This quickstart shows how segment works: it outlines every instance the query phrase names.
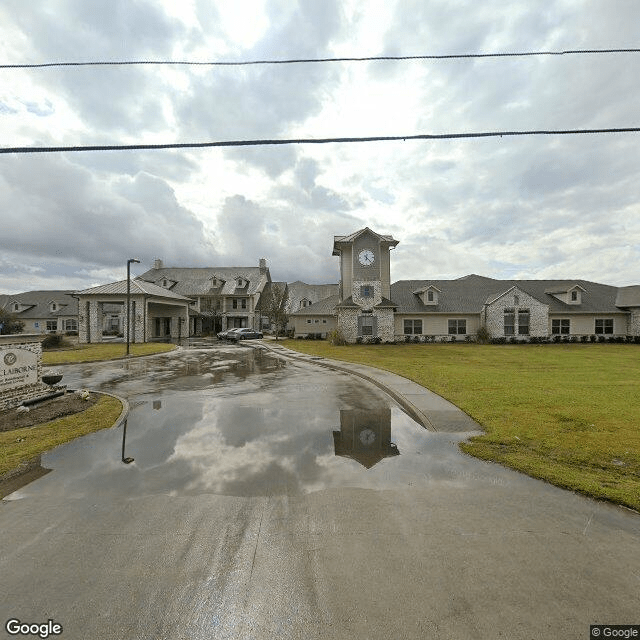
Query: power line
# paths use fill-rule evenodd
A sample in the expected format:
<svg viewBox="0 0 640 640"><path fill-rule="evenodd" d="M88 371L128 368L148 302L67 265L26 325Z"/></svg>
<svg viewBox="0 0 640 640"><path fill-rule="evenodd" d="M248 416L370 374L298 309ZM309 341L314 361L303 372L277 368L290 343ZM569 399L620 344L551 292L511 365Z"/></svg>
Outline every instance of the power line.
<svg viewBox="0 0 640 640"><path fill-rule="evenodd" d="M344 57L310 58L271 60L231 61L203 61L171 60L97 61L57 62L25 64L0 64L0 69L27 69L61 67L107 66L140 66L145 65L164 66L238 66L318 63L389 61L471 59L547 56L590 55L634 53L640 53L640 48L614 48L610 49L579 49L555 51L545 50L541 51L505 52L458 54L392 56Z"/></svg>
<svg viewBox="0 0 640 640"><path fill-rule="evenodd" d="M106 145L31 147L0 147L0 154L50 153L96 151L156 150L175 149L190 149L220 147L265 146L300 144L355 143L419 140L462 139L526 136L542 136L596 134L640 133L640 127L626 127L620 128L553 130L502 131L457 133L403 135L393 136L343 137L319 138L273 139L218 141L191 143L134 144L128 145Z"/></svg>

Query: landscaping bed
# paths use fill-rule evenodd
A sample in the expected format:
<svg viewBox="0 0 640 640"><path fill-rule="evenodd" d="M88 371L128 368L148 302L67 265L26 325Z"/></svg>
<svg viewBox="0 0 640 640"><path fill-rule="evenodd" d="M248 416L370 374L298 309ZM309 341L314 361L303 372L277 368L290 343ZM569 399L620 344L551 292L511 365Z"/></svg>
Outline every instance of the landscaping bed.
<svg viewBox="0 0 640 640"><path fill-rule="evenodd" d="M21 412L14 408L0 412L0 432L23 428L41 424L84 411L98 402L99 396L94 393L89 395L89 399L85 400L75 393L67 393L67 394L30 406L28 412Z"/></svg>

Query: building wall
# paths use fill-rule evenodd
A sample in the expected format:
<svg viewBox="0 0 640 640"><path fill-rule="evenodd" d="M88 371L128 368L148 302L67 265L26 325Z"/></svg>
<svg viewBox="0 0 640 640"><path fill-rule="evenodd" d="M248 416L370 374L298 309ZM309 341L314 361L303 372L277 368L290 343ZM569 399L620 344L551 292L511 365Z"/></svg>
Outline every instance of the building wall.
<svg viewBox="0 0 640 640"><path fill-rule="evenodd" d="M570 335L590 335L595 334L595 319L614 319L614 324L613 335L626 335L628 331L628 316L625 314L592 314L578 315L553 313L549 315L548 334L552 336L552 319L570 319Z"/></svg>
<svg viewBox="0 0 640 640"><path fill-rule="evenodd" d="M370 309L381 302L382 298L382 291L381 282L378 280L374 281L364 280L357 280L353 282L353 291L352 296L353 302L357 304L363 308ZM361 295L361 286L368 286L373 288L373 297L368 297L366 298Z"/></svg>
<svg viewBox="0 0 640 640"><path fill-rule="evenodd" d="M548 305L541 303L516 287L514 287L486 307L485 325L492 337L504 337L504 312L505 308L529 309L530 315L529 336L537 336L542 337L548 335L550 327ZM515 337L519 337L517 325L515 331ZM518 302L514 301L517 295Z"/></svg>
<svg viewBox="0 0 640 640"><path fill-rule="evenodd" d="M404 320L409 319L422 320L422 335L426 335L441 336L448 335L448 319L462 319L466 320L466 335L475 335L480 325L480 314L426 314L395 314L394 330L396 336L404 335Z"/></svg>
<svg viewBox="0 0 640 640"><path fill-rule="evenodd" d="M628 317L627 332L628 334L636 336L640 336L640 308L632 308Z"/></svg>
<svg viewBox="0 0 640 640"><path fill-rule="evenodd" d="M319 316L297 316L293 318L294 322L294 336L306 335L312 333L320 333L325 334L333 330L337 327L337 320L335 316L317 315Z"/></svg>

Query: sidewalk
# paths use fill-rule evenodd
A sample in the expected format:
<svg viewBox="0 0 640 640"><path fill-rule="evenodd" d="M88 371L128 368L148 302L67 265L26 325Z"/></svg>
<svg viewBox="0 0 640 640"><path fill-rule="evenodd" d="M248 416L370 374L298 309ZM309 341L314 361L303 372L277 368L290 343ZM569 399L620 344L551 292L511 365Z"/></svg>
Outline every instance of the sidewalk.
<svg viewBox="0 0 640 640"><path fill-rule="evenodd" d="M481 426L460 409L448 401L411 380L390 372L360 364L344 362L301 353L270 342L265 341L260 344L242 345L266 349L280 357L305 362L358 376L374 384L390 395L412 418L427 429L436 432L482 432Z"/></svg>

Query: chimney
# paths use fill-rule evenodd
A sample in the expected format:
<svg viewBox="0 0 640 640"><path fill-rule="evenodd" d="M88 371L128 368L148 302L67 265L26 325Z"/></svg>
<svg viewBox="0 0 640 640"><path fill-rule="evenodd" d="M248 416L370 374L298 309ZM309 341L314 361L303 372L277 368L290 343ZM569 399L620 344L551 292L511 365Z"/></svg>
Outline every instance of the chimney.
<svg viewBox="0 0 640 640"><path fill-rule="evenodd" d="M260 274L262 275L266 274L267 268L266 259L262 258L259 260L259 264Z"/></svg>
<svg viewBox="0 0 640 640"><path fill-rule="evenodd" d="M155 259L154 262L154 266L153 268L157 270L162 269L163 269L163 261L160 259Z"/></svg>

